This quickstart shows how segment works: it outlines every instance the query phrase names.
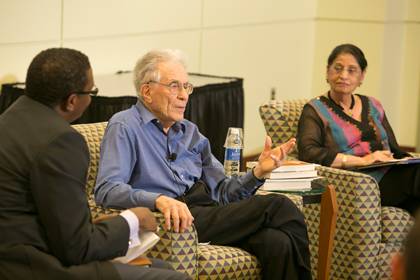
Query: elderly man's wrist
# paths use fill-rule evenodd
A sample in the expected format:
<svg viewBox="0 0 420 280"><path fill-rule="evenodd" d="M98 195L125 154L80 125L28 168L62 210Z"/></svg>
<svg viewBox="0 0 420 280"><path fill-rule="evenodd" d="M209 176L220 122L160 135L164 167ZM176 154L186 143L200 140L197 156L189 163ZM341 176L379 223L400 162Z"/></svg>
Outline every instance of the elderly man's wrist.
<svg viewBox="0 0 420 280"><path fill-rule="evenodd" d="M263 181L265 179L264 175L258 165L253 168L252 169L252 173L255 178L260 181Z"/></svg>

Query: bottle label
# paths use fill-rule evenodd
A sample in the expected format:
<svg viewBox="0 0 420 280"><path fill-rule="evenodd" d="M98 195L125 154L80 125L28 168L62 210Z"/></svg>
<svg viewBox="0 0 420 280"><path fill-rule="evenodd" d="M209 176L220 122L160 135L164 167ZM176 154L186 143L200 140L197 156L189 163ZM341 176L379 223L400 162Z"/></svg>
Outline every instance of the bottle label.
<svg viewBox="0 0 420 280"><path fill-rule="evenodd" d="M240 155L241 149L237 149L227 148L225 152L225 160L235 161L239 161L240 159Z"/></svg>

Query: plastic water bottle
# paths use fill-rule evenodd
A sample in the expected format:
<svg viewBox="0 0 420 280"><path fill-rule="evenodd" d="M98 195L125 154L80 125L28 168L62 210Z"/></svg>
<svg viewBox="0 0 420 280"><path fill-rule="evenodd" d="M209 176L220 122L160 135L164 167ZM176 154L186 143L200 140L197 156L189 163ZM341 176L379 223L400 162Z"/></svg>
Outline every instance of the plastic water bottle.
<svg viewBox="0 0 420 280"><path fill-rule="evenodd" d="M240 165L241 151L243 147L243 133L242 128L238 128L230 127L227 134L224 147L225 147L225 152L224 165L225 175L230 177L231 176L239 173L240 169Z"/></svg>

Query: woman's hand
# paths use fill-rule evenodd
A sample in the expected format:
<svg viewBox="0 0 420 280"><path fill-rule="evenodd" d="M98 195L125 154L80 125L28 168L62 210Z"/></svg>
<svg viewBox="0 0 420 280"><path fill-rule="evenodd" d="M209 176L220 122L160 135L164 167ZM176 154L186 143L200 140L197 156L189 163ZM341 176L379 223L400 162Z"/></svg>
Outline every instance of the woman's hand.
<svg viewBox="0 0 420 280"><path fill-rule="evenodd" d="M369 154L362 157L364 165L368 165L372 164L376 162L386 162L394 159L392 154L391 151L387 150L379 150Z"/></svg>
<svg viewBox="0 0 420 280"><path fill-rule="evenodd" d="M269 173L273 170L281 165L282 160L284 160L289 152L292 150L296 143L296 139L293 138L277 147L271 150L272 141L270 137L266 135L265 145L263 151L259 157L257 166L253 169L254 175L257 179L262 179Z"/></svg>

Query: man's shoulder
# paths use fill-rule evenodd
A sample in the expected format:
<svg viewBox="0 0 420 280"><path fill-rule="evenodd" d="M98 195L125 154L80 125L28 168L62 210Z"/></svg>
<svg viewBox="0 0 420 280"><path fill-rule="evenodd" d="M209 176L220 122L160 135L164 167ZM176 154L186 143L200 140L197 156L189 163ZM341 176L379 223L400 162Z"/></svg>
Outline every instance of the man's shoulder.
<svg viewBox="0 0 420 280"><path fill-rule="evenodd" d="M197 125L191 121L186 119L183 119L183 120L179 122L183 130L186 135L191 135L193 138L198 139L207 139L200 131Z"/></svg>
<svg viewBox="0 0 420 280"><path fill-rule="evenodd" d="M44 105L25 96L22 96L2 115L1 126L5 126L8 131L13 127L13 131L23 131L28 135L38 135L42 138L48 138L52 135L73 131L68 122L62 118L52 109Z"/></svg>
<svg viewBox="0 0 420 280"><path fill-rule="evenodd" d="M16 105L7 112L0 119L0 129L2 132L2 136L0 139L0 150L14 152L19 151L21 158L32 159L39 153L46 150L48 146L59 141L64 141L64 147L68 147L68 145L83 145L82 136L75 130L62 118L50 108L36 104L34 100L28 102L23 99L22 101L17 101Z"/></svg>
<svg viewBox="0 0 420 280"><path fill-rule="evenodd" d="M118 123L124 124L130 126L135 123L138 123L139 119L141 122L141 119L135 107L135 105L133 105L133 106L125 110L118 112L111 117L109 121L109 124Z"/></svg>

